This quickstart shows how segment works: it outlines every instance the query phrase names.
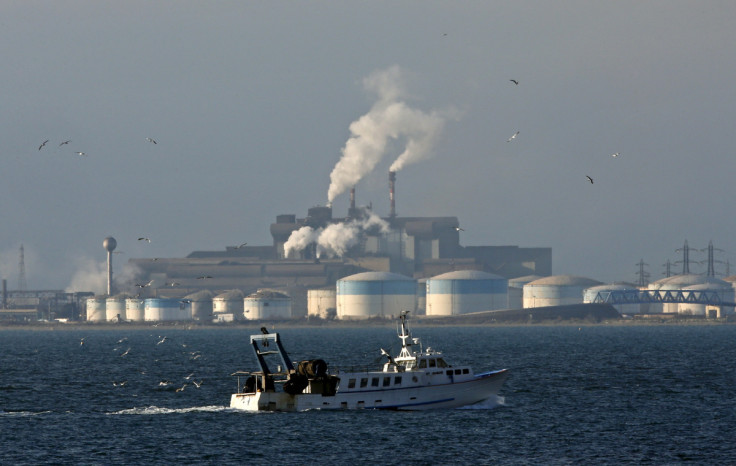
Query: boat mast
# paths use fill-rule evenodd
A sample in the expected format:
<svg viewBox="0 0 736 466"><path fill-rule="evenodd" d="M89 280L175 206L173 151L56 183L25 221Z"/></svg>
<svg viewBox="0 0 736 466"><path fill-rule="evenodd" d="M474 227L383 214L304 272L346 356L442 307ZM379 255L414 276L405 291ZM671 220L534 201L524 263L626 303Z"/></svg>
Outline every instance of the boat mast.
<svg viewBox="0 0 736 466"><path fill-rule="evenodd" d="M412 344L412 340L410 332L408 328L407 321L407 316L409 311L402 311L400 317L399 337L402 341L402 348L399 355L399 358L412 358L413 356L410 348Z"/></svg>

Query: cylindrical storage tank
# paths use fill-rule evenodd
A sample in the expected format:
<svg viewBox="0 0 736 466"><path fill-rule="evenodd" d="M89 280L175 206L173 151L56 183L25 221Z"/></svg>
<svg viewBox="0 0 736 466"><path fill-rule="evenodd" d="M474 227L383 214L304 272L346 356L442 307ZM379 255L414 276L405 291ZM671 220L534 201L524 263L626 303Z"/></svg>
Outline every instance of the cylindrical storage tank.
<svg viewBox="0 0 736 466"><path fill-rule="evenodd" d="M138 298L128 298L125 300L126 308L126 317L128 321L135 322L143 322L145 319L145 303L144 299Z"/></svg>
<svg viewBox="0 0 736 466"><path fill-rule="evenodd" d="M457 315L483 311L505 309L508 305L508 280L500 276L476 270L452 271L426 280L426 300L427 304L426 315L431 316L438 316Z"/></svg>
<svg viewBox="0 0 736 466"><path fill-rule="evenodd" d="M334 318L336 315L336 292L335 288L323 288L321 289L313 289L307 291L307 295L308 317L318 317L323 319Z"/></svg>
<svg viewBox="0 0 736 466"><path fill-rule="evenodd" d="M529 275L510 279L508 281L508 305L509 309L519 309L523 308L523 286L531 282L544 277L537 275Z"/></svg>
<svg viewBox="0 0 736 466"><path fill-rule="evenodd" d="M126 320L125 295L117 295L106 298L106 321L111 322L117 322Z"/></svg>
<svg viewBox="0 0 736 466"><path fill-rule="evenodd" d="M213 315L221 320L218 316L228 314L233 316L232 320L243 320L243 314L244 296L241 290L235 290L231 290L218 295L213 298Z"/></svg>
<svg viewBox="0 0 736 466"><path fill-rule="evenodd" d="M416 315L426 315L427 303L427 278L417 279L416 311Z"/></svg>
<svg viewBox="0 0 736 466"><path fill-rule="evenodd" d="M262 289L246 297L243 301L244 305L243 309L244 317L249 320L259 320L290 319L292 316L292 301L291 297L283 293L274 290Z"/></svg>
<svg viewBox="0 0 736 466"><path fill-rule="evenodd" d="M696 299L699 293L706 293L712 297L717 294L721 302L730 303L734 303L734 291L730 283L721 280L714 277L704 277L708 281L705 283L690 285L683 288L684 293L690 291L698 293L695 295ZM710 318L717 318L724 317L728 314L733 313L733 308L714 304L687 302L678 304L678 314L709 317ZM700 298L705 298L701 294Z"/></svg>
<svg viewBox="0 0 736 466"><path fill-rule="evenodd" d="M633 298L637 298L639 293L639 288L635 285L627 283L615 283L596 286L585 289L583 295L583 303L593 303L599 294L605 299L607 294L611 292L615 292L620 294L624 294ZM610 304L622 315L630 315L643 313L642 304L636 303L615 304L611 302Z"/></svg>
<svg viewBox="0 0 736 466"><path fill-rule="evenodd" d="M695 274L681 274L659 280L649 285L649 290L658 291L662 297L666 296L668 292L673 295L680 291L689 289L697 285L707 284L711 286L704 289L711 289L718 292L719 296L723 302L733 302L733 293L731 285L727 282L716 278ZM673 314L680 313L686 313L691 314L696 311L698 313L693 315L705 315L705 308L690 305L693 303L653 303L650 306L650 312L660 312ZM726 313L732 313L732 308L726 308ZM694 291L703 291L702 287ZM725 293L726 299L721 295Z"/></svg>
<svg viewBox="0 0 736 466"><path fill-rule="evenodd" d="M337 299L337 319L367 319L373 317L396 317L403 311L413 311L416 306L416 281L412 278L397 274L386 272L364 272L340 279L336 283Z"/></svg>
<svg viewBox="0 0 736 466"><path fill-rule="evenodd" d="M184 301L190 304L193 319L197 321L205 321L209 322L212 321L213 315L213 294L208 290L201 290L185 297Z"/></svg>
<svg viewBox="0 0 736 466"><path fill-rule="evenodd" d="M87 321L94 322L102 322L106 321L106 296L98 296L86 299L86 309Z"/></svg>
<svg viewBox="0 0 736 466"><path fill-rule="evenodd" d="M589 278L567 275L557 275L542 278L528 283L523 287L523 308L530 308L574 304L583 304L583 291L588 288L603 284L600 282Z"/></svg>
<svg viewBox="0 0 736 466"><path fill-rule="evenodd" d="M191 307L187 305L178 298L147 298L145 301L144 317L145 321L180 321L191 320Z"/></svg>

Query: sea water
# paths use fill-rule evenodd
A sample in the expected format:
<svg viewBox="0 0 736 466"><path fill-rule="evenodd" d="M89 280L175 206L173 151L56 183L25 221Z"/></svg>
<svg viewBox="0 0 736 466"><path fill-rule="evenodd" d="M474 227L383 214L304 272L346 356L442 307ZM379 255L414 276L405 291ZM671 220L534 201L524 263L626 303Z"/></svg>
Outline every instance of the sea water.
<svg viewBox="0 0 736 466"><path fill-rule="evenodd" d="M501 392L501 402L461 409L418 412L376 411L317 411L298 413L245 413L228 408L237 381L229 373L256 368L247 337L259 328L185 329L168 327L61 330L52 331L0 330L0 443L2 464L166 464L175 463L224 464L242 463L265 464L641 464L732 464L736 462L736 325L659 325L603 326L432 327L412 329L423 345L442 351L448 363L469 364L478 372L507 367L512 372ZM294 360L321 358L333 366L379 364L380 348L398 348L394 325L365 328L287 328L280 331L285 346Z"/></svg>

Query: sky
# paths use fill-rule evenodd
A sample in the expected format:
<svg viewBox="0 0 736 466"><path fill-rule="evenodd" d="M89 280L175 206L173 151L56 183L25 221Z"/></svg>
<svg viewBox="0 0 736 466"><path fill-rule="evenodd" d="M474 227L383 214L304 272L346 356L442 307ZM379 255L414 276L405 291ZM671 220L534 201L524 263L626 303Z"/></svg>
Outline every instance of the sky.
<svg viewBox="0 0 736 466"><path fill-rule="evenodd" d="M421 156L397 172L396 203L399 216L457 216L462 227L461 244L552 248L552 273L584 276L605 282L637 280L638 262L643 259L652 281L663 277L665 262L683 259L677 250L688 240L691 261L705 260L709 240L716 247L717 273L726 274L726 262L736 265L736 220L729 195L736 170L736 48L736 3L729 1L418 1L178 1L0 0L0 275L12 290L18 285L19 249L22 243L28 289L69 289L80 274L104 270L103 238L117 238L116 275L130 258L183 257L195 250L222 250L229 245L272 245L269 227L279 213L304 217L309 207L327 204L329 189L335 216L346 215L349 194L330 190L333 172L347 154L359 150L367 128L384 128L372 148L371 170L359 176L355 193L359 205L371 204L378 215L388 216L387 172L392 163L410 146ZM387 108L417 118L408 124L388 119ZM691 271L706 272L706 264L692 264Z"/></svg>

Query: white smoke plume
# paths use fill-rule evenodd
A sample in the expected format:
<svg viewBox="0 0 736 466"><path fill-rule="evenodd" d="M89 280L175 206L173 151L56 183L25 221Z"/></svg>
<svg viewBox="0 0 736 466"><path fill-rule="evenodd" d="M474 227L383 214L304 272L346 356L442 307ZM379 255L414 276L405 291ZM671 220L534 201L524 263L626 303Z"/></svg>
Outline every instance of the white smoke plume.
<svg viewBox="0 0 736 466"><path fill-rule="evenodd" d="M316 244L316 251L317 257L329 256L334 257L342 257L348 250L359 242L363 231L369 230L384 234L389 231L389 224L373 212L369 212L368 217L361 219L354 219L347 223L335 223L315 230L307 225L292 233L284 246L285 257L289 257L290 253L302 251L311 244Z"/></svg>
<svg viewBox="0 0 736 466"><path fill-rule="evenodd" d="M90 258L77 258L76 271L72 277L70 284L65 291L69 293L76 292L86 292L90 291L98 295L106 294L107 290L107 266L106 262L98 262Z"/></svg>
<svg viewBox="0 0 736 466"><path fill-rule="evenodd" d="M399 100L404 93L403 86L403 73L398 66L393 66L388 69L374 72L362 81L365 88L378 94L378 99L369 112L350 124L351 135L342 150L342 156L330 174L331 181L328 191L329 206L337 196L356 184L367 174L372 171L385 154L388 141L402 138L406 140L405 150L396 160L391 167L391 171L398 171L406 165L419 161L428 156L434 143L444 127L445 118L437 112L426 113L409 107L405 102Z"/></svg>

